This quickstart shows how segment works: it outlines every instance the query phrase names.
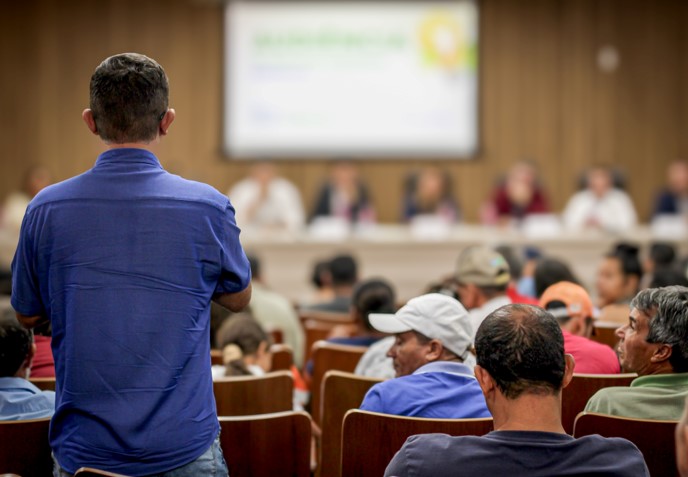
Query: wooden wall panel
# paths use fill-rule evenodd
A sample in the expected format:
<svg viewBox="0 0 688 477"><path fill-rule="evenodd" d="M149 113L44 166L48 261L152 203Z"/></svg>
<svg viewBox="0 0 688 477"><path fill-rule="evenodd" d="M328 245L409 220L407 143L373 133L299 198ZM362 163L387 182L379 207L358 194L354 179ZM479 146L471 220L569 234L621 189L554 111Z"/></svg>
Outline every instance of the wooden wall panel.
<svg viewBox="0 0 688 477"><path fill-rule="evenodd" d="M665 165L677 156L688 157L688 3L678 0L655 2L648 0L481 0L481 78L480 119L482 140L480 154L472 161L432 161L450 173L467 220L477 221L479 207L497 177L519 158L531 158L538 163L555 209L561 209L574 189L581 169L593 163L611 163L629 171L629 187L642 217L647 216L653 191L663 183ZM190 0L111 0L96 2L85 0L28 0L6 3L0 16L0 109L0 197L17 185L27 163L47 163L60 180L89 168L101 148L97 138L90 136L80 120L81 110L88 105L88 78L99 62L108 55L124 51L140 51L154 57L165 67L171 79L171 101L178 118L158 151L166 168L190 178L208 182L224 192L247 172L249 164L225 159L221 151L222 101L223 10L221 2ZM360 170L371 186L381 222L393 222L399 218L403 178L427 162L420 157L401 161L363 160ZM311 203L329 163L323 160L291 160L280 163L280 172L299 186L307 203ZM620 52L619 69L606 74L596 66L598 48L611 44Z"/></svg>

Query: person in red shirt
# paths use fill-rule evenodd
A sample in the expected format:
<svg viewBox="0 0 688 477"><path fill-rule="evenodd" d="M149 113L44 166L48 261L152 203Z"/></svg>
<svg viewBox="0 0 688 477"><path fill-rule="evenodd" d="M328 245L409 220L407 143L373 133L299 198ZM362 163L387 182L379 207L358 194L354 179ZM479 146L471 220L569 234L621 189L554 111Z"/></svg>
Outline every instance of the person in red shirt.
<svg viewBox="0 0 688 477"><path fill-rule="evenodd" d="M574 372L579 373L602 374L616 374L620 372L620 365L617 355L609 346L595 342L589 339L593 324L594 307L588 293L580 286L571 282L562 281L548 287L542 295L539 305L549 311L558 321L564 337L564 348L566 353L573 355L575 362Z"/></svg>

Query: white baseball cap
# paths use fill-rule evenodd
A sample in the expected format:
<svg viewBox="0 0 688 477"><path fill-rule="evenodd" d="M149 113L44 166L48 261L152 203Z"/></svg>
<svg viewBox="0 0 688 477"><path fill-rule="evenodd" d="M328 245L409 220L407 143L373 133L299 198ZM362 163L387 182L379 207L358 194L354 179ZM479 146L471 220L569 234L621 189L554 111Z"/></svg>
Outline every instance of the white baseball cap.
<svg viewBox="0 0 688 477"><path fill-rule="evenodd" d="M407 332L413 330L431 339L437 339L449 350L465 361L471 359L470 349L472 345L472 327L468 313L462 304L452 297L437 293L430 293L412 299L394 314L370 314L369 319L372 326L377 330L385 333L396 334Z"/></svg>

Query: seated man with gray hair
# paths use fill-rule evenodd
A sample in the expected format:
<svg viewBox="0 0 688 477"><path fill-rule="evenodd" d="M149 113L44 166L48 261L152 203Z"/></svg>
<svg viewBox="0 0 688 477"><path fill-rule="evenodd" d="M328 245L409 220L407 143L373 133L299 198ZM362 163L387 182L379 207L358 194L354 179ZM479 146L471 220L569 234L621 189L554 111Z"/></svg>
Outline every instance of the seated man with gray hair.
<svg viewBox="0 0 688 477"><path fill-rule="evenodd" d="M635 418L661 420L680 420L685 401L688 396L688 288L680 286L647 289L639 292L631 302L631 309L628 323L615 332L620 339L618 350L621 366L624 371L636 373L640 376L634 380L629 387L611 387L602 389L592 396L586 406L585 411Z"/></svg>
<svg viewBox="0 0 688 477"><path fill-rule="evenodd" d="M572 379L574 364L573 357L565 354L562 332L555 318L543 309L530 305L513 304L504 306L493 312L484 320L476 335L477 363L475 373L494 421L494 431L484 436L451 436L444 434L424 434L410 437L386 469L385 476L438 477L460 475L498 475L540 477L584 475L607 476L649 476L641 452L628 440L591 435L575 439L564 431L561 420L561 391Z"/></svg>

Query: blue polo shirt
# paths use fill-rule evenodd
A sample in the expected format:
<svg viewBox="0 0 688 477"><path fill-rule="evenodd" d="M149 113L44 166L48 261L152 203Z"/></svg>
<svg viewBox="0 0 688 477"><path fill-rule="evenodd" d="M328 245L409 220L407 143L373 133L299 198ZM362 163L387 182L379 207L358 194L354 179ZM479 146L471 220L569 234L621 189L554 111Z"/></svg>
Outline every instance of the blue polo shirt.
<svg viewBox="0 0 688 477"><path fill-rule="evenodd" d="M55 406L55 393L51 391L42 391L26 379L15 377L0 377L0 421L9 420L26 420L50 417L53 415Z"/></svg>
<svg viewBox="0 0 688 477"><path fill-rule="evenodd" d="M56 370L56 412L51 424L50 440L57 462L71 474L83 465L134 476L165 472L195 460L207 450L219 432L212 386L209 346L210 301L214 294L239 292L250 284L250 267L242 249L232 207L227 198L208 185L189 181L165 172L154 155L143 149L112 149L99 156L93 170L43 190L28 206L12 268L13 282L12 305L20 314L49 316L53 332L52 344Z"/></svg>
<svg viewBox="0 0 688 477"><path fill-rule="evenodd" d="M462 363L443 361L435 361L420 367L413 374L385 381L374 385L366 395L360 409L374 412L404 416L432 418L478 418L491 417L479 385L470 367Z"/></svg>

